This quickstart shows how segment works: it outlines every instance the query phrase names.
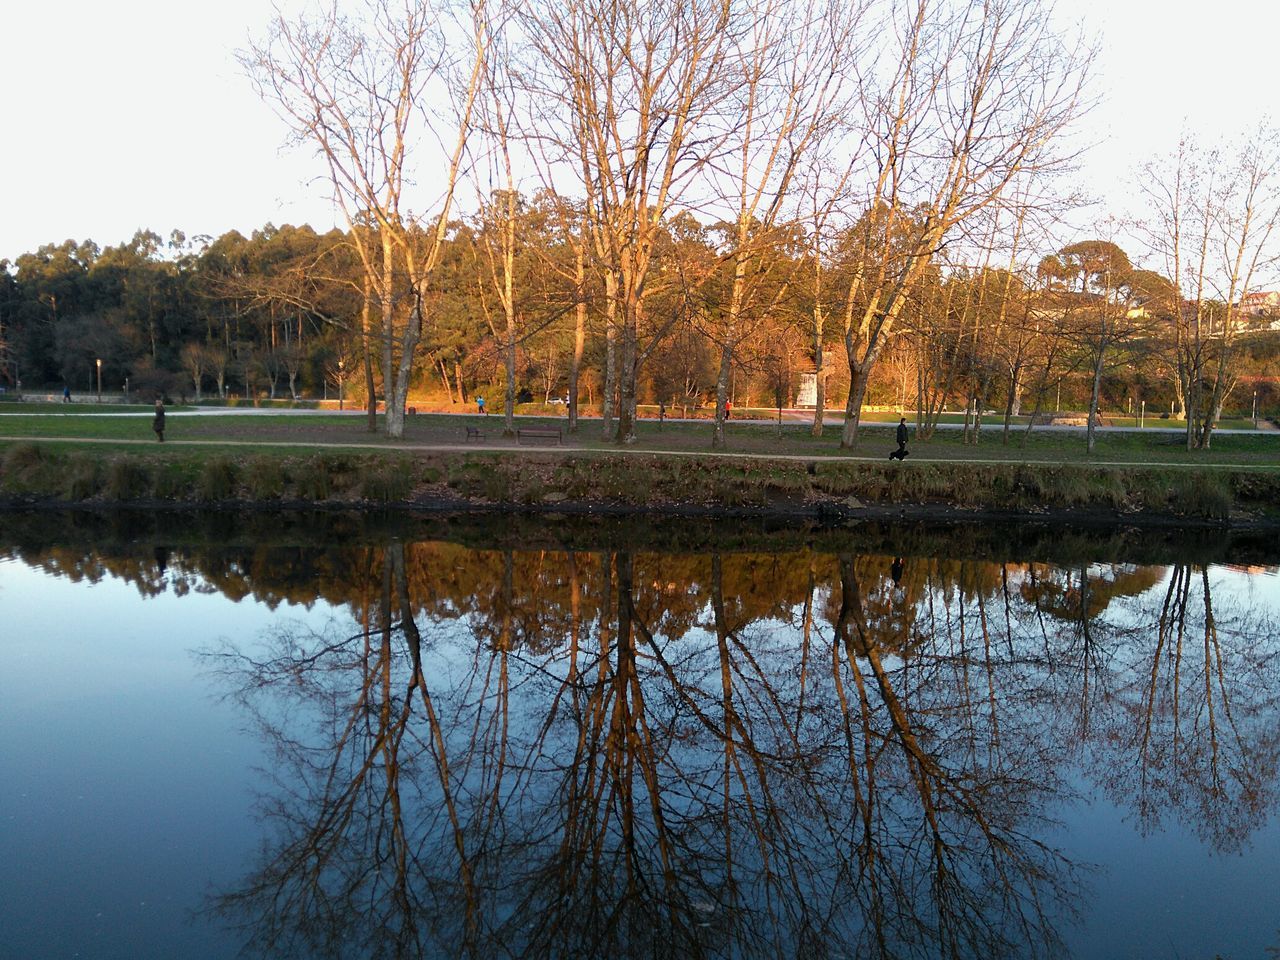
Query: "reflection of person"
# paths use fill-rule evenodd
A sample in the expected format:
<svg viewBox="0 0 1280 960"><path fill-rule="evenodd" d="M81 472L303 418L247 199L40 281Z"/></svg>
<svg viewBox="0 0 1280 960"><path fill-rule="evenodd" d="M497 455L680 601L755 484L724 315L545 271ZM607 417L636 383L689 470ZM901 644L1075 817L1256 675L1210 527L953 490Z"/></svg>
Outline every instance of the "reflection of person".
<svg viewBox="0 0 1280 960"><path fill-rule="evenodd" d="M153 421L153 429L157 436L159 442L164 442L165 420L165 411L162 399L157 398L155 405L155 411Z"/></svg>
<svg viewBox="0 0 1280 960"><path fill-rule="evenodd" d="M476 395L476 402L479 414L487 415L487 412L485 408L485 398L481 395Z"/></svg>
<svg viewBox="0 0 1280 960"><path fill-rule="evenodd" d="M890 453L890 459L904 460L909 453L907 449L907 442L909 433L905 418L901 418L896 431L897 450Z"/></svg>
<svg viewBox="0 0 1280 960"><path fill-rule="evenodd" d="M903 572L904 565L902 557L895 557L891 565L890 572L895 587L899 586Z"/></svg>

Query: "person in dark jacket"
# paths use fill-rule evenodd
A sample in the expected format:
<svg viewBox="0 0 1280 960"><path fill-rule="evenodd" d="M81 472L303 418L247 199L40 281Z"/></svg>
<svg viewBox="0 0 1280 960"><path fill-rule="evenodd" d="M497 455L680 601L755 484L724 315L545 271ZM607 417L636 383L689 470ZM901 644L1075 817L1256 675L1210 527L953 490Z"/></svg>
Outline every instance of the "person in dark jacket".
<svg viewBox="0 0 1280 960"><path fill-rule="evenodd" d="M896 431L897 450L891 452L888 458L903 461L908 454L907 444L909 433L905 417L901 419Z"/></svg>
<svg viewBox="0 0 1280 960"><path fill-rule="evenodd" d="M159 442L164 442L165 418L165 411L162 399L157 398L155 405L155 409L153 421L153 429L157 436Z"/></svg>

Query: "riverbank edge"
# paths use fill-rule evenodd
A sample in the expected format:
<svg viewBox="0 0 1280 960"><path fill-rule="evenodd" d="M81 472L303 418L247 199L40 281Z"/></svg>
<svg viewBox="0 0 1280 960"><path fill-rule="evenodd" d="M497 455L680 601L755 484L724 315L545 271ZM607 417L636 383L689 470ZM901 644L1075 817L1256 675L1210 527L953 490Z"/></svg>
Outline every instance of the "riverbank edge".
<svg viewBox="0 0 1280 960"><path fill-rule="evenodd" d="M750 518L829 522L850 519L1005 521L1280 528L1280 472L1245 468L1129 467L1027 463L870 463L858 461L591 454L553 451L515 455L500 451L367 454L330 450L302 456L263 454L236 456L190 451L141 454L54 450L34 443L11 445L0 459L0 508L133 506L153 508L386 509L451 512L463 510L603 515Z"/></svg>

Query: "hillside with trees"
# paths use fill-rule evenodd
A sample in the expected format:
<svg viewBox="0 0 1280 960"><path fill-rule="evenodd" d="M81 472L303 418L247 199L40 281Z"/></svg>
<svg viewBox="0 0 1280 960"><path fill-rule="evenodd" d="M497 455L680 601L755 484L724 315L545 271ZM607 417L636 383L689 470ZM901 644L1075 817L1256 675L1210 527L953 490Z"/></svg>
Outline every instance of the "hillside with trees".
<svg viewBox="0 0 1280 960"><path fill-rule="evenodd" d="M1129 237L1061 235L1072 202L1060 183L1073 158L1066 134L1088 104L1089 46L1058 32L1041 4L1025 0L988 3L657 2L634 10L598 0L512 6L478 0L460 9L370 1L357 16L278 17L241 63L298 142L312 146L346 228L323 234L291 224L214 237L142 230L113 246L66 240L0 263L0 383L8 394L96 390L143 400L343 399L386 410L385 430L397 437L410 401L462 409L478 392L509 417L519 402L566 401L571 432L590 411L607 439L630 443L641 404L714 416L711 443L719 446L730 407L773 407L844 407L841 446L852 447L867 406L914 411L918 435L928 438L943 410L966 410L965 439L976 443L993 410L1007 443L1014 416L1073 409L1095 424L1102 411L1145 409L1186 420L1188 447L1204 447L1223 413L1275 408L1280 314L1256 294L1277 277L1277 137L1263 130L1232 152L1184 144L1176 157L1151 160L1152 218Z"/></svg>

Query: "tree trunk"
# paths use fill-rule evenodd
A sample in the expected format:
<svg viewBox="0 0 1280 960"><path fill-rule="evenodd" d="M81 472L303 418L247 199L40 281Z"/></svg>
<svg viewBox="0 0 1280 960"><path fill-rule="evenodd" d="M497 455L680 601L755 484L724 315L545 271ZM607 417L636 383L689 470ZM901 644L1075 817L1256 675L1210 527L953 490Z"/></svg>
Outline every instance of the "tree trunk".
<svg viewBox="0 0 1280 960"><path fill-rule="evenodd" d="M856 445L861 410L868 384L868 375L870 363L864 361L861 365L850 362L850 381L848 398L846 403L845 418L841 433L840 448L851 449Z"/></svg>
<svg viewBox="0 0 1280 960"><path fill-rule="evenodd" d="M1103 370L1103 362L1105 355L1105 348L1099 350L1096 359L1087 418L1087 453L1090 457L1094 452L1096 439L1095 434L1095 421L1097 416L1100 393L1100 386Z"/></svg>
<svg viewBox="0 0 1280 960"><path fill-rule="evenodd" d="M445 388L448 399L451 405L455 403L453 386L449 376L447 366L443 360L439 358L435 358L436 365L440 373L442 384Z"/></svg>
<svg viewBox="0 0 1280 960"><path fill-rule="evenodd" d="M1002 444L1007 446L1009 441L1012 418L1020 414L1022 366L1020 362L1010 368L1009 377L1007 383L1007 392L1006 406L1002 429Z"/></svg>
<svg viewBox="0 0 1280 960"><path fill-rule="evenodd" d="M638 296L632 292L630 301L624 305L621 352L618 374L619 386L619 401L617 443L625 445L635 444L636 386L638 351L637 337L638 331L638 317L641 307Z"/></svg>
<svg viewBox="0 0 1280 960"><path fill-rule="evenodd" d="M575 435L578 430L579 408L579 380L585 347L587 308L585 300L585 247L579 246L576 252L575 265L575 291L577 299L573 354L569 374L568 419L568 432Z"/></svg>
<svg viewBox="0 0 1280 960"><path fill-rule="evenodd" d="M504 421L503 435L507 437L515 436L514 419L514 413L516 401L516 343L514 318L508 310L506 331L508 340L504 346L505 369L506 375Z"/></svg>
<svg viewBox="0 0 1280 960"><path fill-rule="evenodd" d="M713 440L712 444L713 448L723 448L725 444L724 423L729 378L732 361L732 346L726 343L722 346L719 370L716 385L716 402L714 420Z"/></svg>
<svg viewBox="0 0 1280 960"><path fill-rule="evenodd" d="M609 441L615 440L614 399L618 384L617 359L617 275L612 271L605 272L606 297L605 350L605 376L602 393L602 440Z"/></svg>
<svg viewBox="0 0 1280 960"><path fill-rule="evenodd" d="M823 368L824 361L823 344L823 320L820 309L816 307L814 321L815 393L815 408L814 417L810 433L815 438L820 438L823 434L825 403L825 380Z"/></svg>

